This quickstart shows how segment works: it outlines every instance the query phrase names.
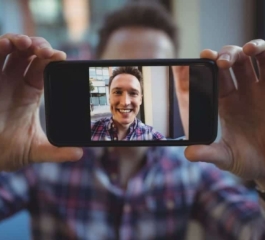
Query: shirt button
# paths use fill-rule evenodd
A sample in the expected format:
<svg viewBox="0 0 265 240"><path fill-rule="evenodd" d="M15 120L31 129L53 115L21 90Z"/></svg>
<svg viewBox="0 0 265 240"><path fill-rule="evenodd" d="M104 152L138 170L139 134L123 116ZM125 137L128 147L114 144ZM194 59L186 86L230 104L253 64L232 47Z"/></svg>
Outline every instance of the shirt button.
<svg viewBox="0 0 265 240"><path fill-rule="evenodd" d="M173 201L174 200L168 200L166 203L166 205L167 209L172 210L173 209L175 205Z"/></svg>
<svg viewBox="0 0 265 240"><path fill-rule="evenodd" d="M129 204L125 204L124 207L124 212L130 212L131 210L131 206Z"/></svg>

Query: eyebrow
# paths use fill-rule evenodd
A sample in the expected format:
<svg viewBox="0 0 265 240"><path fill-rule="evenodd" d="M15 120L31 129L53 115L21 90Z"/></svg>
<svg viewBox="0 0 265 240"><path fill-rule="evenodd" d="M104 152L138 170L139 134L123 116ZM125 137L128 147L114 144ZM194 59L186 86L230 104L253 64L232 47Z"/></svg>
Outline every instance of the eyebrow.
<svg viewBox="0 0 265 240"><path fill-rule="evenodd" d="M110 91L117 90L123 90L123 88L117 87L114 88ZM129 90L135 91L139 93L139 90L134 88L132 88Z"/></svg>

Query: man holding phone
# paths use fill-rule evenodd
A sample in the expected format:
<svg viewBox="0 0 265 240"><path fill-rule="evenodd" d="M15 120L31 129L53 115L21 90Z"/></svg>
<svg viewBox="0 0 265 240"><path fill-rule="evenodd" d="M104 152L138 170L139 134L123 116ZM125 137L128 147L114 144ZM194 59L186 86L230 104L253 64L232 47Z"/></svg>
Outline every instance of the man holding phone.
<svg viewBox="0 0 265 240"><path fill-rule="evenodd" d="M40 239L184 239L188 220L192 218L199 220L203 225L223 239L264 239L264 220L261 215L260 206L250 198L247 190L235 182L226 172L220 171L211 164L197 163L188 163L178 148L119 148L101 149L59 148L50 145L40 126L38 115L39 103L43 86L42 76L44 68L49 61L65 60L65 54L52 48L45 39L20 35L7 34L0 37L0 147L1 153L0 170L14 170L25 166L30 163L53 162L29 166L11 175L0 174L0 218L4 218L24 208L28 209L32 215L33 238ZM214 164L243 178L255 180L260 187L265 189L265 132L264 125L265 113L264 109L265 87L264 82L265 42L261 40L253 40L242 48L235 46L225 46L219 53L207 49L201 53L201 57L209 58L217 62L220 70L220 114L222 125L222 138L220 142L207 146L190 146L185 150L186 157L192 161L203 161ZM114 31L102 31L101 51L99 55L103 58L171 58L175 49L174 42L163 26L169 26L167 12L163 14L153 6L136 6L116 12L107 20ZM260 67L260 82L255 82L257 78L252 68L249 56L256 57ZM238 81L238 91L234 88L228 70L232 66ZM113 28L116 19L116 25L125 24L125 16L129 17L131 23L118 28ZM153 19L147 23L142 24L143 16L145 20Z"/></svg>
<svg viewBox="0 0 265 240"><path fill-rule="evenodd" d="M104 140L111 140L115 141L120 140L165 140L165 137L161 134L153 129L153 127L146 125L137 118L142 102L143 93L142 80L142 74L137 68L128 66L126 67L119 67L114 70L109 82L109 92L110 96L109 99L112 117L104 118L92 123L91 126L91 140L95 141Z"/></svg>

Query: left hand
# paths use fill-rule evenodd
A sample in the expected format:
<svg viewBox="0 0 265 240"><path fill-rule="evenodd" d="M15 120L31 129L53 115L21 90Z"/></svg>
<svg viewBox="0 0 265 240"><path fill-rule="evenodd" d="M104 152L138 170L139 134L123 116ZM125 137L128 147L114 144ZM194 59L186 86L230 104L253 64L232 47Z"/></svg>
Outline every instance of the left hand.
<svg viewBox="0 0 265 240"><path fill-rule="evenodd" d="M220 168L231 172L243 178L255 180L265 183L265 40L253 40L244 45L243 48L236 46L224 46L219 53L211 50L205 50L201 52L201 57L211 59L217 62L219 69L219 83L220 87L219 106L219 110L222 132L221 140L208 146L202 145L190 146L186 148L185 153L186 157L191 161L201 161L213 163ZM254 57L258 63L259 69L259 79L254 71L250 57ZM237 82L237 88L233 83L229 68L232 68Z"/></svg>

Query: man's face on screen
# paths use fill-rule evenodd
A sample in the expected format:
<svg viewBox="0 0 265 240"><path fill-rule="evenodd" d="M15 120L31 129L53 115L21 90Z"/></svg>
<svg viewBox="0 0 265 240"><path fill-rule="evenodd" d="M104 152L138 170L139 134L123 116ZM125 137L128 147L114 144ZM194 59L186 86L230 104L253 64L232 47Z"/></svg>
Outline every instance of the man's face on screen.
<svg viewBox="0 0 265 240"><path fill-rule="evenodd" d="M135 119L139 111L140 107L142 103L142 95L140 83L138 79L134 76L130 74L122 73L124 74L120 74L113 78L110 88L110 98L109 96L110 104L110 108L114 121L124 127L128 127Z"/></svg>

